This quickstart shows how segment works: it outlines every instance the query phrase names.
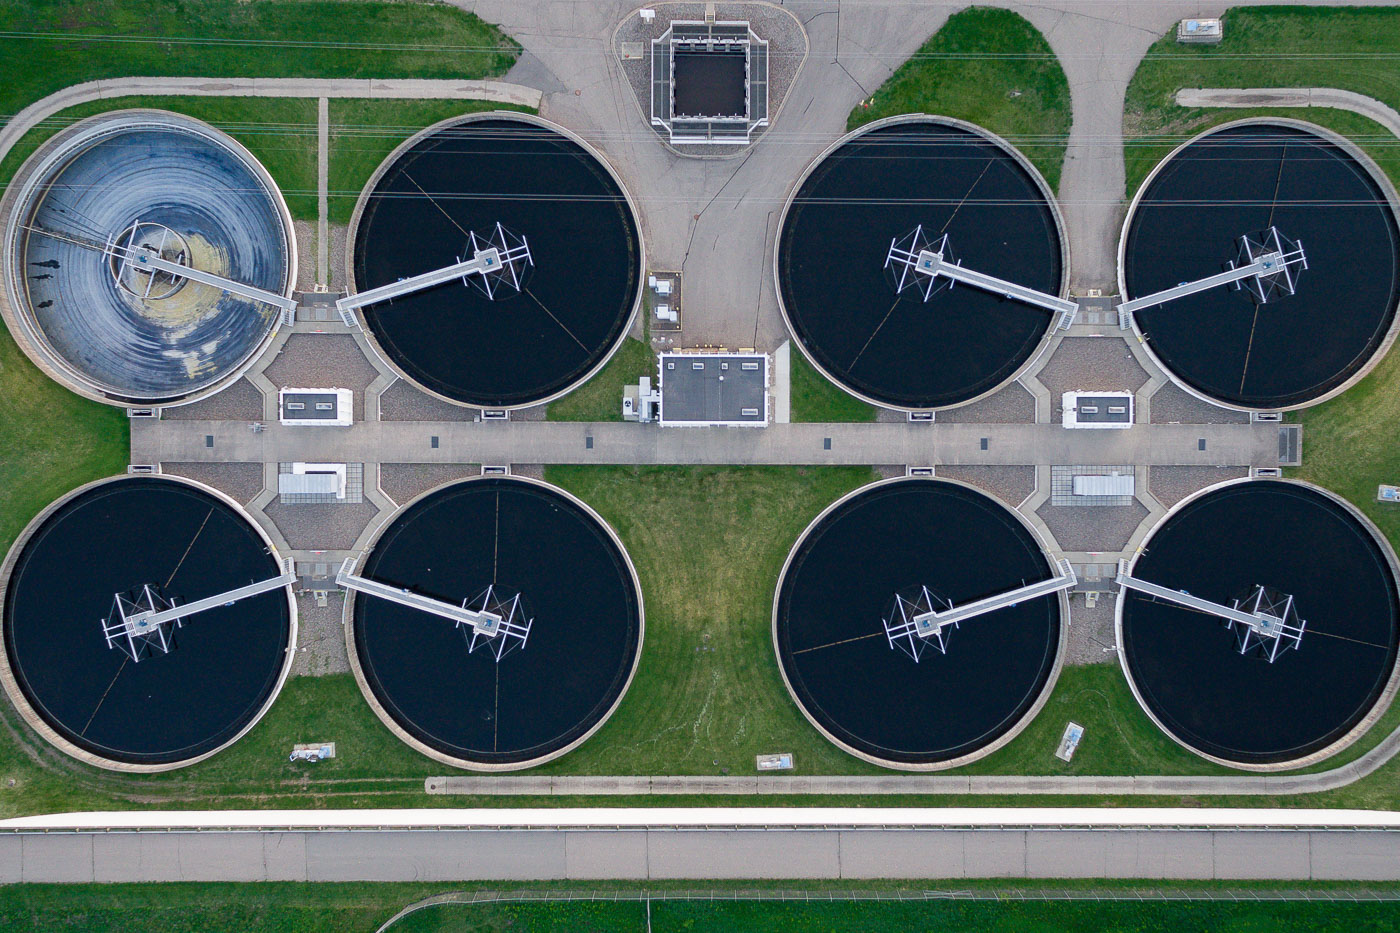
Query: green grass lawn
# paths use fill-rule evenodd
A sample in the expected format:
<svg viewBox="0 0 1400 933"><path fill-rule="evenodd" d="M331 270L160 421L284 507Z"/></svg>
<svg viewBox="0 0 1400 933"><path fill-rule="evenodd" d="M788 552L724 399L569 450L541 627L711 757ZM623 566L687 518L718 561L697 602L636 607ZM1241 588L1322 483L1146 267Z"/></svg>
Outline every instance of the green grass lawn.
<svg viewBox="0 0 1400 933"><path fill-rule="evenodd" d="M535 109L485 101L441 100L332 99L329 103L329 144L328 211L330 223L344 224L349 222L359 195L375 170L396 146L423 128L449 118L476 112L495 110L512 110L533 113Z"/></svg>
<svg viewBox="0 0 1400 933"><path fill-rule="evenodd" d="M942 902L925 903L854 902L825 904L778 902L738 903L660 902L652 904L651 931L683 930L704 933L742 929L856 933L875 933L918 930L939 930L951 933L1063 933L1110 930L1149 933L1183 933L1187 931L1272 931L1276 933L1373 930L1394 930L1400 922L1400 904L1251 903L1101 902L1042 903ZM458 927L424 927L420 930L464 931L484 928L465 925ZM647 929L643 927L616 926L612 929Z"/></svg>
<svg viewBox="0 0 1400 933"><path fill-rule="evenodd" d="M876 91L868 106L858 105L848 119L848 130L887 116L920 112L949 116L973 122L1007 139L1037 167L1053 191L1058 188L1071 118L1070 94L1066 77L1047 41L1025 18L1005 10L974 7L954 15Z"/></svg>
<svg viewBox="0 0 1400 933"><path fill-rule="evenodd" d="M1294 414L1289 418L1304 424L1303 466L1288 472L1299 478L1318 483L1346 497L1371 518L1395 546L1400 548L1400 506L1376 502L1377 485L1400 483L1400 356L1393 349L1369 376L1338 398Z"/></svg>
<svg viewBox="0 0 1400 933"><path fill-rule="evenodd" d="M1400 151L1394 136L1374 122L1345 111L1311 108L1248 109L1181 108L1173 101L1177 89L1195 87L1334 87L1360 92L1400 109L1400 75L1392 56L1400 41L1400 8L1258 7L1232 10L1226 15L1225 38L1218 46L1176 44L1173 30L1151 47L1127 89L1124 118L1126 193L1130 198L1153 166L1174 147L1209 126L1250 116L1282 116L1314 122L1354 138L1394 179L1400 179Z"/></svg>
<svg viewBox="0 0 1400 933"><path fill-rule="evenodd" d="M125 471L129 453L127 420L123 410L88 401L64 389L40 371L25 357L8 333L0 326L0 433L0 552L4 552L27 522L51 501L73 488L94 479Z"/></svg>
<svg viewBox="0 0 1400 933"><path fill-rule="evenodd" d="M790 349L790 418L792 422L872 422L876 420L877 410L846 392L817 371L797 347L793 345Z"/></svg>
<svg viewBox="0 0 1400 933"><path fill-rule="evenodd" d="M596 375L583 385L548 405L547 416L549 421L594 422L621 421L622 390L625 385L636 385L641 377L650 376L656 386L658 377L657 360L648 343L628 337L609 361Z"/></svg>
<svg viewBox="0 0 1400 933"><path fill-rule="evenodd" d="M1350 904L1268 902L1233 903L1129 902L1006 902L970 901L888 902L854 901L829 903L688 901L655 900L650 906L635 902L593 902L435 906L407 916L391 927L392 933L481 933L485 931L583 931L725 933L736 930L838 933L899 933L916 930L938 930L950 933L1063 933L1107 930L1152 933L1272 931L1276 933L1346 933L1400 929L1400 905L1390 903Z"/></svg>
<svg viewBox="0 0 1400 933"><path fill-rule="evenodd" d="M518 57L519 44L479 18L443 3L342 0L145 0L9 0L0 6L0 75L0 113L12 114L45 95L79 82L124 76L482 78L504 74Z"/></svg>
<svg viewBox="0 0 1400 933"><path fill-rule="evenodd" d="M635 680L614 716L588 743L540 772L595 774L715 774L726 768L737 774L753 774L755 754L794 750L803 773L872 770L824 741L799 714L781 682L771 642L772 596L781 566L801 530L824 507L845 492L874 478L870 469L611 467L547 467L545 477L588 502L616 529L636 565L644 593L646 622L643 656Z"/></svg>

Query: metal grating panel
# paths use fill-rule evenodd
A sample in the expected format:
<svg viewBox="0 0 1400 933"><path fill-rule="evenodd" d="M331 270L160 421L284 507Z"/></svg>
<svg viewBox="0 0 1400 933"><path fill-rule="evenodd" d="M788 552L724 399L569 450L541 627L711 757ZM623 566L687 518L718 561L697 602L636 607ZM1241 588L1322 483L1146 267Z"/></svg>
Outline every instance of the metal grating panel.
<svg viewBox="0 0 1400 933"><path fill-rule="evenodd" d="M1278 462L1280 466L1297 466L1301 464L1301 443L1302 425L1287 424L1279 427L1279 457Z"/></svg>
<svg viewBox="0 0 1400 933"><path fill-rule="evenodd" d="M1073 478L1077 475L1109 475L1116 472L1133 476L1135 468L1131 465L1066 465L1051 467L1051 489L1050 506L1127 506L1134 502L1134 496L1082 496L1073 494Z"/></svg>
<svg viewBox="0 0 1400 933"><path fill-rule="evenodd" d="M753 124L765 124L768 119L768 48L766 43L752 43L750 51L751 58L749 75L750 87L749 93L750 119Z"/></svg>
<svg viewBox="0 0 1400 933"><path fill-rule="evenodd" d="M332 493L289 493L280 495L279 500L282 504L289 505L334 504L355 504L363 502L363 463L347 463L346 468L346 486L344 499L338 498ZM291 462L279 463L279 475L292 473L293 466Z"/></svg>

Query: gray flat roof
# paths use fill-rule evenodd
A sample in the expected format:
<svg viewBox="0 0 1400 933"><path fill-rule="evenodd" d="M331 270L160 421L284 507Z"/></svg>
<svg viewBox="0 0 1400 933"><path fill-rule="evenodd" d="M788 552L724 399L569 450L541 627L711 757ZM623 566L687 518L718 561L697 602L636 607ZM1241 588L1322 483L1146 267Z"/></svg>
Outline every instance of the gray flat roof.
<svg viewBox="0 0 1400 933"><path fill-rule="evenodd" d="M327 393L285 393L282 398L282 417L309 420L335 420L337 416L337 395L333 392ZM305 406L301 409L293 409L288 406L294 402ZM330 406L326 408L318 408L318 404Z"/></svg>
<svg viewBox="0 0 1400 933"><path fill-rule="evenodd" d="M1083 423L1103 422L1112 423L1128 422L1130 417L1129 410L1130 400L1120 395L1080 395L1076 404L1076 417L1078 422ZM1124 409L1121 411L1109 412L1110 407ZM1086 406L1097 411L1086 410Z"/></svg>
<svg viewBox="0 0 1400 933"><path fill-rule="evenodd" d="M665 354L661 358L662 423L743 424L762 424L766 422L766 356L750 354L707 354L679 355Z"/></svg>

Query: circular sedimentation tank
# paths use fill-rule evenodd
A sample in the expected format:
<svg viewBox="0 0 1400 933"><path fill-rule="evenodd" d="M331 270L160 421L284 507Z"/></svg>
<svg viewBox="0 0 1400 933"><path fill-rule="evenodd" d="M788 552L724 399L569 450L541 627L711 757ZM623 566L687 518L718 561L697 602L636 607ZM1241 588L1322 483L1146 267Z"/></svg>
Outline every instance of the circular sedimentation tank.
<svg viewBox="0 0 1400 933"><path fill-rule="evenodd" d="M383 722L412 747L444 763L473 770L516 770L551 760L577 747L605 722L625 694L639 658L643 632L642 597L631 562L612 530L583 502L541 481L484 476L430 492L407 506L385 527L358 571L364 577L456 606L492 610L514 626L529 625L525 638L475 638L472 626L360 592L346 606L352 667L368 700Z"/></svg>
<svg viewBox="0 0 1400 933"><path fill-rule="evenodd" d="M1394 339L1400 283L1400 247L1394 187L1355 145L1328 130L1298 121L1271 118L1226 124L1193 138L1161 162L1143 183L1127 215L1120 244L1120 293L1131 299L1221 273L1231 261L1242 265L1240 237L1256 238L1271 228L1302 247L1306 262L1291 290L1272 289L1265 304L1251 298L1248 290L1220 286L1134 313L1134 325L1157 362L1188 392L1221 406L1244 410L1295 409L1320 402L1346 389L1365 374Z"/></svg>
<svg viewBox="0 0 1400 933"><path fill-rule="evenodd" d="M273 336L279 308L164 272L148 273L112 257L112 246L162 258L286 297L296 280L296 252L290 214L270 175L247 150L227 135L193 118L159 111L122 111L83 120L47 141L20 169L5 199L6 230L2 260L6 275L4 318L26 353L46 372L86 397L118 405L178 404L206 396L238 378Z"/></svg>
<svg viewBox="0 0 1400 933"><path fill-rule="evenodd" d="M1061 593L1037 597L963 621L948 633L942 654L934 643L888 637L886 626L903 598L910 607L927 593L936 608L962 604L1053 577L1052 566L1032 530L1011 510L971 487L943 480L899 479L877 483L842 497L811 523L791 551L778 584L773 617L773 635L780 668L790 693L810 722L845 751L885 767L913 770L947 769L980 758L1011 740L1044 704L1061 662L1066 604Z"/></svg>
<svg viewBox="0 0 1400 933"><path fill-rule="evenodd" d="M1226 606L1251 605L1256 588L1264 587L1270 604L1283 608L1292 597L1292 611L1270 613L1304 627L1298 642L1285 641L1271 662L1268 645L1242 642L1243 625L1230 626L1221 617L1131 591L1119 595L1117 626L1120 659L1139 702L1158 726L1181 745L1218 763L1249 770L1281 770L1313 763L1346 747L1383 713L1395 691L1396 655L1400 639L1394 553L1370 523L1348 503L1314 486L1284 480L1243 480L1208 489L1178 504L1148 536L1130 569L1134 577Z"/></svg>
<svg viewBox="0 0 1400 933"><path fill-rule="evenodd" d="M27 527L9 553L3 571L3 681L8 695L30 725L57 747L80 760L115 770L160 771L195 763L232 744L266 713L290 668L296 632L294 602L287 586L191 615L167 633L174 641L169 653L147 648L136 660L118 643L110 646L103 627L112 620L118 594L138 604L148 586L164 604L186 604L279 576L284 572L269 540L230 499L192 482L162 477L130 477L91 483L53 503Z"/></svg>
<svg viewBox="0 0 1400 933"><path fill-rule="evenodd" d="M476 279L457 280L363 308L365 326L386 360L402 375L434 395L461 405L513 409L549 401L582 383L604 364L623 340L640 303L643 250L636 213L619 177L596 151L564 128L525 114L493 113L457 118L431 127L402 144L381 166L362 193L350 226L349 276L357 291L365 291L473 258L472 236L482 243L501 233L511 245L526 244L533 264L520 266L520 287L503 283L489 296Z"/></svg>
<svg viewBox="0 0 1400 933"><path fill-rule="evenodd" d="M898 292L894 275L885 263L892 245L919 229L934 243L948 235L948 261L960 261L968 268L1046 293L1062 295L1069 278L1061 217L1046 184L1031 164L1006 142L977 127L947 118L906 116L877 121L842 138L814 161L796 184L783 212L775 247L775 273L780 307L800 349L819 370L852 394L875 405L910 410L951 407L981 398L1013 379L1034 359L1054 329L1051 312L966 285L944 288L926 300L918 287Z"/></svg>

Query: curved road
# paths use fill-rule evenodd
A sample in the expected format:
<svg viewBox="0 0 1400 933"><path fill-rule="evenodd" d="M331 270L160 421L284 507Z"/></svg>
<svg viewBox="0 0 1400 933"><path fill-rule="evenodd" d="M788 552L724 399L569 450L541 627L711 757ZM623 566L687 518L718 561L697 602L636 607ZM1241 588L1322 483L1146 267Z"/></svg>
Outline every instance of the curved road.
<svg viewBox="0 0 1400 933"><path fill-rule="evenodd" d="M746 155L720 160L683 158L666 151L644 120L610 47L614 28L639 4L633 0L553 2L546 0L449 0L502 27L524 46L524 55L506 78L544 91L541 113L580 134L607 154L640 204L649 254L656 268L683 270L686 278L686 344L752 345L770 350L787 338L773 292L771 260L776 221L791 184L814 156L845 131L847 115L966 3L904 0L790 0L781 4L803 21L811 50L775 122ZM1073 116L1059 194L1071 247L1072 292L1098 287L1116 292L1116 242L1125 207L1122 114L1126 88L1147 49L1181 18L1218 16L1230 7L1261 5L1265 0L1117 0L1041 0L1037 2L992 2L1023 15L1044 34L1069 79ZM1310 5L1368 5L1336 0L1318 0Z"/></svg>

